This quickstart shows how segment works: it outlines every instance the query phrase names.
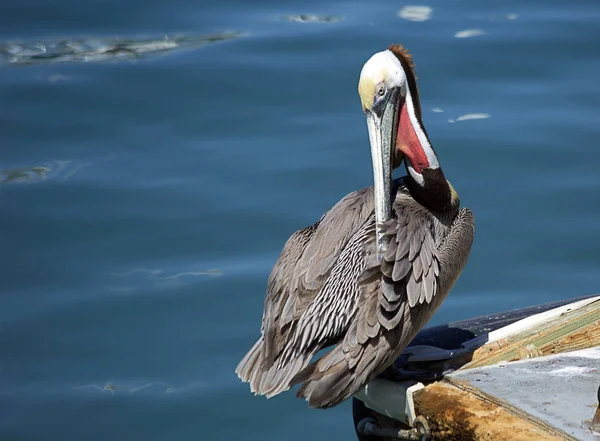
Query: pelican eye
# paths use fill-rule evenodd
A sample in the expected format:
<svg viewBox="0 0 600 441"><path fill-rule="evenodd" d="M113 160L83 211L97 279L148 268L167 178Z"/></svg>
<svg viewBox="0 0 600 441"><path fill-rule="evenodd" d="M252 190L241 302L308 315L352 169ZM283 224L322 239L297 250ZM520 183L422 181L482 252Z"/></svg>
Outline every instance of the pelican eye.
<svg viewBox="0 0 600 441"><path fill-rule="evenodd" d="M383 84L379 84L378 86L377 84L376 92L379 97L383 97L385 95L386 91L385 85Z"/></svg>

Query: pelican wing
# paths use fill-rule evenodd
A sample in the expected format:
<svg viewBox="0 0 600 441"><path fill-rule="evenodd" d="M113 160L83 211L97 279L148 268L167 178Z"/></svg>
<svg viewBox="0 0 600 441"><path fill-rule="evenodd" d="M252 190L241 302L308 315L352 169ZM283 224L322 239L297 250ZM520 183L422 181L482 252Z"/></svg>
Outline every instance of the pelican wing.
<svg viewBox="0 0 600 441"><path fill-rule="evenodd" d="M356 380L366 383L371 375L379 373L398 356L398 342L408 342L420 328L415 321L416 316L424 309L419 306L431 303L438 291L440 272L439 248L435 241L433 221L430 215L415 204L395 204L395 218L387 223L385 233L389 238L389 245L380 266L370 268L361 276L360 285L361 296L360 309L345 337L342 347L349 368L355 370ZM370 248L375 248L374 240L364 245Z"/></svg>
<svg viewBox="0 0 600 441"><path fill-rule="evenodd" d="M325 284L344 249L356 231L372 213L373 207L372 187L368 187L348 194L335 205L314 225L296 233L289 239L271 273L267 287L262 327L269 358L275 358L287 341L281 338L281 331L284 331L300 318Z"/></svg>
<svg viewBox="0 0 600 441"><path fill-rule="evenodd" d="M340 338L350 319L348 313L330 322L323 322L333 310L325 305L332 302L337 293L346 294L346 288L358 293L358 287L353 283L362 269L362 243L356 237L367 221L373 217L374 204L372 186L348 194L333 207L314 225L298 231L287 241L269 278L262 322L262 336L239 364L236 371L242 380L250 382L253 391L271 396L289 388L289 380L310 361L313 354L333 337ZM346 276L349 262L357 268L354 279Z"/></svg>
<svg viewBox="0 0 600 441"><path fill-rule="evenodd" d="M472 213L465 209L459 211L443 238L436 241L434 219L412 203L394 206L396 217L388 222L386 232L390 237L390 244L382 263L365 271L359 279L360 291L359 307L347 330L343 341L327 354L308 366L292 379L292 384L303 383L298 392L298 397L305 397L313 407L331 407L348 398L390 365L431 317L458 277L467 260L474 234L474 225ZM365 243L368 253L375 248L374 231L371 240Z"/></svg>
<svg viewBox="0 0 600 441"><path fill-rule="evenodd" d="M372 187L368 187L349 194L342 199L323 216L318 227L292 271L285 275L285 284L291 287L282 316L282 325L298 319L324 285L348 243L360 227L371 215L373 211L373 196Z"/></svg>

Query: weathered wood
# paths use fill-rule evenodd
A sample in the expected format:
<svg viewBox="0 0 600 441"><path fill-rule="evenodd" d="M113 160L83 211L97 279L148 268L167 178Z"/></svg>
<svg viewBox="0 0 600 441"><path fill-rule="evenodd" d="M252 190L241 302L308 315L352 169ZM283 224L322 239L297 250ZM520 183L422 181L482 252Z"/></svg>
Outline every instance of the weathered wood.
<svg viewBox="0 0 600 441"><path fill-rule="evenodd" d="M460 369L466 369L494 364L504 361L513 361L541 356L573 351L600 345L600 302L595 302L580 309L566 313L555 319L529 330L524 331L508 338L494 342L474 351L470 362L463 365Z"/></svg>
<svg viewBox="0 0 600 441"><path fill-rule="evenodd" d="M420 345L430 345L445 349L452 349L459 348L461 344L476 337L483 335L491 331L510 325L519 320L563 306L598 296L597 294L590 295L561 300L507 311L503 311L440 325L424 328L413 340L409 346Z"/></svg>
<svg viewBox="0 0 600 441"><path fill-rule="evenodd" d="M414 396L415 404L419 414L427 418L432 432L431 441L553 441L575 440L567 434L558 431L544 423L536 420L505 403L501 403L492 397L487 396L479 391L468 386L459 387L444 380L419 391Z"/></svg>
<svg viewBox="0 0 600 441"><path fill-rule="evenodd" d="M436 383L430 384L414 394L415 414L426 417L432 429L433 440L456 441L522 441L575 440L574 435L567 434L563 426L555 425L551 419L543 420L522 409L518 404L513 405L483 390L474 383L460 380L451 375ZM461 371L471 368L479 368L503 362L509 362L586 349L600 346L600 301L596 301L538 324L530 328L490 343L460 357L435 363L429 362L409 362L407 369L441 371L451 368ZM449 334L452 338L441 347L452 349L460 347L455 340L468 341L468 333L463 326L447 326L425 335L416 344L437 344L436 332ZM401 425L397 421L388 419L376 414L380 426ZM487 331L497 328L488 324L486 319L475 319L476 325ZM600 409L595 416L587 421L590 425L600 418ZM471 338L485 334L475 327Z"/></svg>
<svg viewBox="0 0 600 441"><path fill-rule="evenodd" d="M450 369L465 369L484 366L506 361L513 361L566 352L592 347L600 345L600 301L596 301L577 310L571 311L547 322L504 339L497 340L456 358L435 363L430 363L426 366L420 366L418 368L433 371L444 371Z"/></svg>
<svg viewBox="0 0 600 441"><path fill-rule="evenodd" d="M426 416L440 440L527 440L574 439L569 435L495 397L491 396L468 384L452 378L447 377L441 382L429 385L415 394L415 408L418 414ZM504 361L508 362L573 351L591 347L600 346L600 302L597 301L579 309L565 313L558 317L535 327L486 345L458 359L443 363L445 368L451 367L465 369L492 365Z"/></svg>

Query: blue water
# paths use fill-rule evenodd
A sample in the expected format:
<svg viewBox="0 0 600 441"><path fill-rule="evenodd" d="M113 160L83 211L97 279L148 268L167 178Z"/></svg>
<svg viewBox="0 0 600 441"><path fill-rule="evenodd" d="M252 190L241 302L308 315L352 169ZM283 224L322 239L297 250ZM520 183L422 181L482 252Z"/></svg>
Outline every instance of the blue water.
<svg viewBox="0 0 600 441"><path fill-rule="evenodd" d="M312 223L344 194L372 183L367 131L356 90L359 70L369 56L396 41L408 47L415 57L426 127L446 174L477 219L476 239L467 268L431 324L597 292L600 286L600 150L599 146L600 10L597 1L426 1L432 12L426 21L411 21L396 15L406 3L343 1L327 2L226 1L4 0L0 3L0 154L0 247L0 440L128 441L354 439L349 402L328 411L311 410L291 392L270 400L252 396L234 375L234 367L259 334L266 278L285 240L294 230ZM107 60L33 57L61 41L95 41L91 51L115 41L159 40L180 33L194 42L172 50L144 53L131 60L132 49ZM315 14L325 19L301 23L284 17L292 14ZM228 40L206 42L205 36L229 32Z"/></svg>

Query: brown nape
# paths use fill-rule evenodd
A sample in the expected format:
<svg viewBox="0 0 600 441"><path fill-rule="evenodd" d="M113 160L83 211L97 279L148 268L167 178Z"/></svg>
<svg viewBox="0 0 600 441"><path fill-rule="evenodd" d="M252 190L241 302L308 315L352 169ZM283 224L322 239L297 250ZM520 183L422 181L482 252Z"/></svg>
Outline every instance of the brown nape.
<svg viewBox="0 0 600 441"><path fill-rule="evenodd" d="M402 46L398 44L392 44L388 49L397 57L401 64L406 75L408 84L414 107L416 117L424 132L426 134L425 128L423 127L422 120L422 114L417 84L417 79L415 71L415 65L409 52Z"/></svg>

